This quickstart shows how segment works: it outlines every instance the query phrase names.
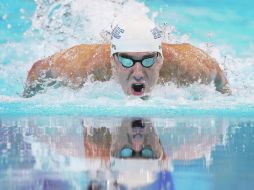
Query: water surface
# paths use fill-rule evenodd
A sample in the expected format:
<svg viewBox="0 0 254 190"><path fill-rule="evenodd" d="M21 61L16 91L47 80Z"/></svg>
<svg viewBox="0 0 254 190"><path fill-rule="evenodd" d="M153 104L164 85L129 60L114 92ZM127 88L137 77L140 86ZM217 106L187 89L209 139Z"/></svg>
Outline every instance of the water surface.
<svg viewBox="0 0 254 190"><path fill-rule="evenodd" d="M125 188L140 189L189 189L193 187L197 189L252 189L253 185L254 153L253 145L254 141L254 124L253 119L249 118L236 119L232 118L204 117L147 118L134 117L128 118L98 118L66 117L24 117L8 119L1 118L0 133L0 169L0 189L86 189L90 186L96 187L100 186L103 189ZM138 152L129 155L127 147L136 150L139 145L141 150L147 148L153 152L152 157L149 151ZM121 151L125 147L125 152Z"/></svg>

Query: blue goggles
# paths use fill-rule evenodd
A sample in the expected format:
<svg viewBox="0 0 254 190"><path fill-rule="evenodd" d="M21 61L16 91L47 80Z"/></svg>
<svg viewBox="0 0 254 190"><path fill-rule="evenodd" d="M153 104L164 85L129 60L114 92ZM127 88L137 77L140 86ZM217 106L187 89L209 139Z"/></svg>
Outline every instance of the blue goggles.
<svg viewBox="0 0 254 190"><path fill-rule="evenodd" d="M143 158L150 159L154 159L157 157L154 154L153 150L152 149L147 147L143 148L140 152L135 152L132 148L126 147L124 148L122 148L119 153L119 157L122 158L130 158L139 156Z"/></svg>
<svg viewBox="0 0 254 190"><path fill-rule="evenodd" d="M134 59L127 55L123 55L116 53L113 55L115 56L119 59L118 60L122 65L123 66L127 68L129 68L135 65L135 63L139 62L141 63L143 67L147 68L151 67L155 62L156 64L157 59L159 55L159 53L155 53L155 54L144 56L142 59L138 60Z"/></svg>

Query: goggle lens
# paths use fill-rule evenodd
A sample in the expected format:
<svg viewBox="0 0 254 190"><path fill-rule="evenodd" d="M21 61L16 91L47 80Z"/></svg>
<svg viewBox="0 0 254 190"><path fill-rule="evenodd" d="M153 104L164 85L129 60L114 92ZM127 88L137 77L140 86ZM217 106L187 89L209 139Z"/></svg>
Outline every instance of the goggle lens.
<svg viewBox="0 0 254 190"><path fill-rule="evenodd" d="M148 148L143 148L145 149L142 149L141 153L142 157L147 158L153 158L153 151L152 150Z"/></svg>
<svg viewBox="0 0 254 190"><path fill-rule="evenodd" d="M133 60L129 59L130 58L125 58L121 56L118 56L118 59L119 61L123 66L128 68L133 66L134 64Z"/></svg>
<svg viewBox="0 0 254 190"><path fill-rule="evenodd" d="M129 158L133 157L134 150L128 147L126 147L122 149L121 150L119 153L119 156L122 158ZM140 155L143 158L154 158L154 154L153 151L149 148L145 148L141 150Z"/></svg>
<svg viewBox="0 0 254 190"><path fill-rule="evenodd" d="M123 148L120 152L120 157L123 158L128 158L132 156L133 150L129 148Z"/></svg>
<svg viewBox="0 0 254 190"><path fill-rule="evenodd" d="M151 57L147 57L140 60L135 60L131 58L126 57L116 54L119 62L125 67L128 68L132 67L136 62L140 62L141 63L143 67L148 68L152 66L156 61L156 59L158 56L158 54L154 55Z"/></svg>
<svg viewBox="0 0 254 190"><path fill-rule="evenodd" d="M142 65L147 68L152 66L155 62L155 60L156 62L155 57L151 57L153 58L147 58L142 60Z"/></svg>

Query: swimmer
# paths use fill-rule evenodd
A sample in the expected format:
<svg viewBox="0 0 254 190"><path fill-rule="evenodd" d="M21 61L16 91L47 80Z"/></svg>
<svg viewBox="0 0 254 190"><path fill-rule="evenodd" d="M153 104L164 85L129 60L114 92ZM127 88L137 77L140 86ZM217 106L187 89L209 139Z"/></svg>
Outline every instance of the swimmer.
<svg viewBox="0 0 254 190"><path fill-rule="evenodd" d="M105 81L114 76L122 88L125 94L129 96L135 96L143 98L149 96L152 90L157 83L173 82L179 87L189 85L198 82L202 84L207 84L214 83L216 90L222 93L232 94L226 77L216 61L203 51L189 44L171 44L163 43L160 30L150 21L133 18L118 23L112 31L110 43L100 44L85 44L76 46L36 62L29 71L23 94L24 97L30 97L35 95L36 93L45 91L50 86L56 87L61 86L67 86L74 89L82 88L89 75L93 76L94 80Z"/></svg>

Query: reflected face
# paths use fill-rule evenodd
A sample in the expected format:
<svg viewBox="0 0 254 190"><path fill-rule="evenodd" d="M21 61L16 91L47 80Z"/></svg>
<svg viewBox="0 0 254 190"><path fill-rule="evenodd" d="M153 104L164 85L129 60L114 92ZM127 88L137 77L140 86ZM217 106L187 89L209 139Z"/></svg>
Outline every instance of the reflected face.
<svg viewBox="0 0 254 190"><path fill-rule="evenodd" d="M159 73L163 63L163 60L160 54L156 52L131 52L133 53L127 52L120 52L112 55L111 60L113 63L115 70L115 75L123 90L127 95L139 96L141 97L150 93L153 88L157 82L159 77Z"/></svg>
<svg viewBox="0 0 254 190"><path fill-rule="evenodd" d="M111 155L115 157L122 158L133 158L152 159L156 159L161 158L161 157L163 153L163 149L160 143L159 139L154 130L151 124L151 122L146 122L143 120L138 119L136 120L128 120L124 121L122 125L117 131L116 137L111 150Z"/></svg>

